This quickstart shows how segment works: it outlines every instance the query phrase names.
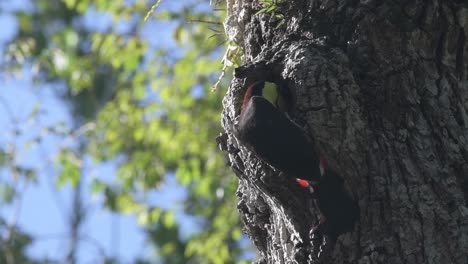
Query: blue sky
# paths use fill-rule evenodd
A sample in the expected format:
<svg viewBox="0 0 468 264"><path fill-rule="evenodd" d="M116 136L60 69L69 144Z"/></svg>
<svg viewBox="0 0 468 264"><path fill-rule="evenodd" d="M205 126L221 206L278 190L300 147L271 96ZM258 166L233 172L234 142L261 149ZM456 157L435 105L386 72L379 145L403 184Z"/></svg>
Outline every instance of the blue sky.
<svg viewBox="0 0 468 264"><path fill-rule="evenodd" d="M18 79L13 79L1 76L0 83L1 90L0 97L8 107L15 118L20 122L23 133L19 136L14 136L13 125L5 113L5 107L0 108L0 125L3 129L0 143L1 147L13 140L18 149L17 162L25 166L30 166L37 169L40 173L36 184L29 184L22 192L22 200L19 206L17 201L11 206L3 207L2 213L10 222L17 218L17 223L28 233L39 238L29 252L33 256L63 257L66 248L67 226L70 208L72 192L70 186L66 185L58 193L53 184L56 174L54 159L59 147L63 143L64 139L53 135L45 136L40 144L36 144L30 147L26 147L30 139L38 135L43 128L61 121L70 124L71 120L67 112L67 108L53 93L51 87L33 87L28 77L29 73L26 69L23 76ZM145 254L143 233L137 225L134 216L121 216L102 209L100 197L92 196L89 192L85 192L84 199L90 209L87 220L82 230L82 234L89 234L93 240L99 241L108 255L121 252L123 259L130 260L136 255ZM89 170L87 180L104 175L108 176L115 175L114 164L96 165L87 160ZM88 263L86 259L95 257L97 248L86 241L80 251L80 263ZM28 122L24 122L37 103L41 104L45 113L36 120ZM11 174L3 169L0 175L2 181L12 182ZM120 237L119 242L114 242L116 236ZM18 206L22 209L16 214Z"/></svg>
<svg viewBox="0 0 468 264"><path fill-rule="evenodd" d="M38 87L32 84L31 65L25 65L20 75L14 76L0 74L0 147L4 148L12 141L18 151L15 157L19 164L36 168L39 172L37 183L29 183L24 186L24 182L12 179L11 171L0 169L0 180L21 186L21 199L8 206L2 206L1 214L10 223L16 222L26 232L38 238L28 252L32 256L42 257L46 256L56 259L63 259L67 248L67 226L72 195L71 186L64 186L58 193L53 183L57 173L54 160L60 145L67 142L64 138L51 134L44 134L44 128L64 122L66 126L72 126L72 120L67 107L55 94L51 85ZM79 263L96 263L102 251L108 256L116 256L126 263L138 256L151 255L150 248L145 246L145 238L133 215L125 216L114 214L102 208L102 197L92 195L86 190L83 195L89 213L81 231L89 237L81 243L79 251ZM181 203L186 195L184 188L178 185L173 177L169 177L161 191L151 192L149 196L154 203L163 206L170 205L178 209L176 216L183 223L181 236L185 237L198 228L195 219L183 214ZM4 50L4 44L13 39L17 31L17 21L11 11L22 9L31 10L31 2L24 0L16 1L0 1L0 24L3 28L0 32L0 55ZM154 47L164 46L169 47L173 46L172 33L173 24L150 21L141 28L140 34L150 40L150 44ZM97 165L89 159L85 159L86 181L90 181L95 177L112 181L115 174L115 164L111 162ZM91 9L84 17L84 25L98 31L103 31L111 26L110 16ZM36 105L41 105L41 114L34 118L28 118ZM41 142L31 144L31 140L42 133L44 136ZM123 32L128 29L123 21L117 26L117 30ZM164 1L159 8L177 8L177 5L165 5ZM20 124L20 136L15 133L15 123ZM4 58L0 58L1 64Z"/></svg>

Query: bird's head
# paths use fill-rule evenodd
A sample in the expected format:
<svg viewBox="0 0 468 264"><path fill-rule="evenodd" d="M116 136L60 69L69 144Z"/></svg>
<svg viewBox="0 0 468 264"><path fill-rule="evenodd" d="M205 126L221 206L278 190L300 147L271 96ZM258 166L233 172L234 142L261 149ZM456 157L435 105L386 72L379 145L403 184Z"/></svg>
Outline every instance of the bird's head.
<svg viewBox="0 0 468 264"><path fill-rule="evenodd" d="M272 82L258 81L249 85L244 95L241 111L242 113L246 109L247 105L252 97L256 96L260 96L264 98L274 106L281 112L288 112L291 103L289 102L290 98L289 90L285 87L280 87L276 84Z"/></svg>

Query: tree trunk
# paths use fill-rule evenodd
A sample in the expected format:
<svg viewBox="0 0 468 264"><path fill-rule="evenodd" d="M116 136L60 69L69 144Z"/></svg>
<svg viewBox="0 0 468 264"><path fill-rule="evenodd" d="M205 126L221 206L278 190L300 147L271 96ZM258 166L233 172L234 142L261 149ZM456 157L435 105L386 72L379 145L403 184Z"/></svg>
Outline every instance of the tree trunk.
<svg viewBox="0 0 468 264"><path fill-rule="evenodd" d="M468 60L468 47L465 40L468 33L468 4L464 1L359 1L315 0L277 1L277 10L255 14L267 4L256 1L232 0L227 2L228 14L225 24L228 37L244 49L243 66L238 69L224 100L222 123L225 131L218 142L228 154L231 165L239 178L238 207L247 233L259 251L259 263L468 263L468 85L466 67ZM308 232L317 220L318 214L309 195L292 180L260 160L234 137L232 128L237 121L246 85L255 79L280 80L294 91L296 99L291 117L314 141L317 149L328 159L331 166L345 179L346 185L360 206L360 216L353 232L341 235L326 255L316 260L317 253L308 241Z"/></svg>

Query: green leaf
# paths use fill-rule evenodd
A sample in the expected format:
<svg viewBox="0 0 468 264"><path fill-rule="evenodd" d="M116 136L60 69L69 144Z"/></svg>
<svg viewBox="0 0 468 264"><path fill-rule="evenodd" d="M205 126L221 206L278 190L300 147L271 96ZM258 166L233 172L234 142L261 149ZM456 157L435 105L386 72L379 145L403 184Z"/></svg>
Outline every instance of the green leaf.
<svg viewBox="0 0 468 264"><path fill-rule="evenodd" d="M13 200L16 194L14 188L6 183L4 183L0 182L0 196L3 202L7 204L11 203Z"/></svg>
<svg viewBox="0 0 468 264"><path fill-rule="evenodd" d="M167 227L173 227L175 225L175 221L174 216L171 212L166 212L163 216L163 224Z"/></svg>
<svg viewBox="0 0 468 264"><path fill-rule="evenodd" d="M91 193L94 194L102 193L105 189L106 187L106 183L101 181L100 180L95 178L95 179L92 180L91 185Z"/></svg>
<svg viewBox="0 0 468 264"><path fill-rule="evenodd" d="M8 154L2 149L0 147L0 166L4 166L8 158Z"/></svg>
<svg viewBox="0 0 468 264"><path fill-rule="evenodd" d="M58 177L57 181L57 185L59 188L63 186L68 183L73 187L77 186L80 179L81 173L81 165L82 161L80 160L72 153L65 150L61 152L58 158L58 162L61 167L61 171Z"/></svg>

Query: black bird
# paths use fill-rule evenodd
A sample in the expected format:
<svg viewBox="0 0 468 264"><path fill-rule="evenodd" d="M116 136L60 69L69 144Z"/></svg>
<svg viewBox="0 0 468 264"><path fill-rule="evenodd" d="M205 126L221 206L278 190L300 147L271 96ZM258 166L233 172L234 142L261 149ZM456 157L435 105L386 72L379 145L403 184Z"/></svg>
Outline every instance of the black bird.
<svg viewBox="0 0 468 264"><path fill-rule="evenodd" d="M319 182L312 185L308 181L301 179L297 179L297 182L303 187L308 189L314 199L316 204L320 211L320 217L319 224L312 228L311 233L320 237L326 234L331 240L335 241L339 235L352 231L359 216L359 209L358 205L348 192L346 191L343 178L339 176L336 172L329 168L323 159L321 163L323 173Z"/></svg>
<svg viewBox="0 0 468 264"><path fill-rule="evenodd" d="M296 180L303 187L308 188L320 211L320 224L311 229L312 233L320 236L327 235L334 241L341 234L352 231L358 216L359 209L356 203L345 189L343 179L328 166L325 158L317 154L312 143L305 135L304 131L288 118L280 108L280 102L285 102L286 109L291 100L289 91L282 87L277 87L277 97L274 101L276 107L263 96L264 82L255 82L249 86L245 93L238 123L234 132L237 138L259 157L270 165Z"/></svg>
<svg viewBox="0 0 468 264"><path fill-rule="evenodd" d="M253 151L258 157L266 162L273 167L283 172L294 179L299 178L314 182L318 182L320 178L320 171L319 158L314 149L313 145L305 135L304 131L294 123L279 109L263 97L264 82L256 82L249 86L245 93L238 124L235 128L234 133L239 140ZM282 91L283 87L277 89L277 103L283 94L287 94L289 91Z"/></svg>

